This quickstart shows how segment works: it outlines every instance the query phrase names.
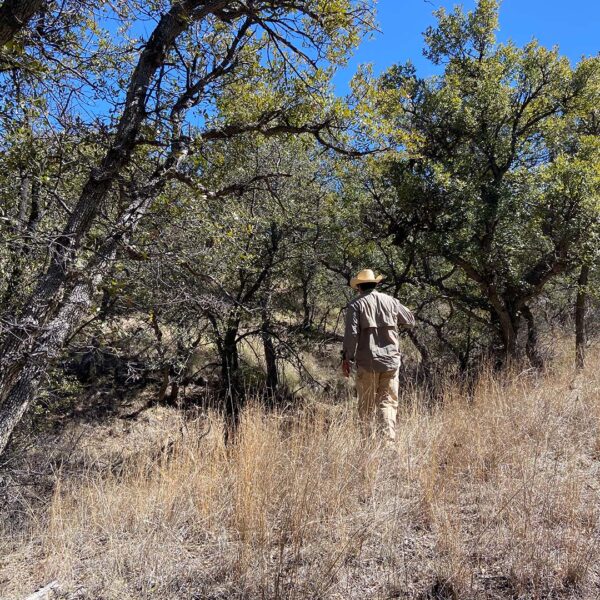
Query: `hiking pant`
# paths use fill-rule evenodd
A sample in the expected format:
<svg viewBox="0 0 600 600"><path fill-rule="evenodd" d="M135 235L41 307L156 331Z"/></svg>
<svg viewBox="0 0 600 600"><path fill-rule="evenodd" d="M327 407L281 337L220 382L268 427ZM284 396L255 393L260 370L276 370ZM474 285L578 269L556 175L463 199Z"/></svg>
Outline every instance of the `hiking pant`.
<svg viewBox="0 0 600 600"><path fill-rule="evenodd" d="M398 402L398 389L399 385L398 370L382 372L372 372L359 367L356 378L356 386L358 394L358 413L362 426L371 433L374 420L387 440L396 440L396 421Z"/></svg>

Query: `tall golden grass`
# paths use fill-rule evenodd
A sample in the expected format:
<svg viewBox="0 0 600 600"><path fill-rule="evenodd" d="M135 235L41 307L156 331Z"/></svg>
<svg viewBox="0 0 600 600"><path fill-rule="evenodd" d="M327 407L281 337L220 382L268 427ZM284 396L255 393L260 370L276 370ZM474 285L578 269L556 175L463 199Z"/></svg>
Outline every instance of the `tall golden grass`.
<svg viewBox="0 0 600 600"><path fill-rule="evenodd" d="M397 453L361 436L351 404L315 404L293 414L266 413L258 404L245 409L237 437L226 446L223 441L223 426L217 415L184 422L175 411L164 413L151 441L121 436L119 444L133 444L114 468L98 468L98 454L89 454L78 477L58 475L53 495L45 511L37 511L22 538L5 544L9 551L0 565L0 598L21 598L51 580L57 580L67 597L115 599L320 598L600 598L598 575L600 420L600 398L596 375L600 362L595 356L574 387L571 361L565 357L543 375L526 372L503 376L483 375L473 390L450 383L439 406L427 408L418 390L405 390L399 417Z"/></svg>

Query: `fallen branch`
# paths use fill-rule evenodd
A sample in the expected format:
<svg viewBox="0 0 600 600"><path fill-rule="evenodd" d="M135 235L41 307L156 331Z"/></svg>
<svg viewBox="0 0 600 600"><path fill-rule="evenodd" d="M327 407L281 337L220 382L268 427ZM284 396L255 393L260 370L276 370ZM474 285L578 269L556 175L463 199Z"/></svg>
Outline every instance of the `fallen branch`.
<svg viewBox="0 0 600 600"><path fill-rule="evenodd" d="M51 582L42 588L30 595L25 598L25 600L50 600L54 596L54 592L59 592L59 585L57 580Z"/></svg>

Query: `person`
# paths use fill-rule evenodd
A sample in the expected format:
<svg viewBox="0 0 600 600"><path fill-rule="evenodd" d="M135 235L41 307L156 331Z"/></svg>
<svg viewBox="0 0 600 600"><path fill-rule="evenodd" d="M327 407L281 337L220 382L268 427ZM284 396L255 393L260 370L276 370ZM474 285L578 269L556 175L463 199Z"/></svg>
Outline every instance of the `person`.
<svg viewBox="0 0 600 600"><path fill-rule="evenodd" d="M378 421L380 430L387 442L393 442L396 437L396 419L398 403L398 375L401 358L399 347L399 329L405 327L414 327L415 319L410 310L393 297L375 290L376 286L384 279L381 275L376 277L371 269L366 269L359 272L350 282L351 287L359 292L359 296L348 304L346 310L342 368L345 378L350 376L352 363L356 364L356 385L358 396L358 413L362 426L371 431L373 422Z"/></svg>

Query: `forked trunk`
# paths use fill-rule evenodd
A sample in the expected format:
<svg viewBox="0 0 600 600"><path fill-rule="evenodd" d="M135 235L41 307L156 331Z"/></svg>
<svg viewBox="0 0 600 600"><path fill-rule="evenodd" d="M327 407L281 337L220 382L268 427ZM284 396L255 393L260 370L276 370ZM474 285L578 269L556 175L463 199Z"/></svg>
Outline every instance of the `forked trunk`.
<svg viewBox="0 0 600 600"><path fill-rule="evenodd" d="M311 328L312 324L312 308L310 302L309 290L309 286L311 282L312 276L302 277L302 298L303 318L301 327L303 330L307 330Z"/></svg>
<svg viewBox="0 0 600 600"><path fill-rule="evenodd" d="M85 271L86 275L79 275L80 279L64 297L56 315L44 326L36 325L41 334L30 343L33 350L29 355L22 353L14 355L5 352L0 358L0 454L4 451L12 432L34 399L41 381L66 342L89 310L95 292L110 269L120 243L126 242L135 231L149 205L164 183L157 174L155 180L150 182L144 190L144 194L123 215L112 237L107 239ZM24 327L19 334L27 336L27 331ZM175 164L184 157L183 153L175 160ZM59 273L56 277L65 277ZM53 307L46 307L49 312Z"/></svg>

